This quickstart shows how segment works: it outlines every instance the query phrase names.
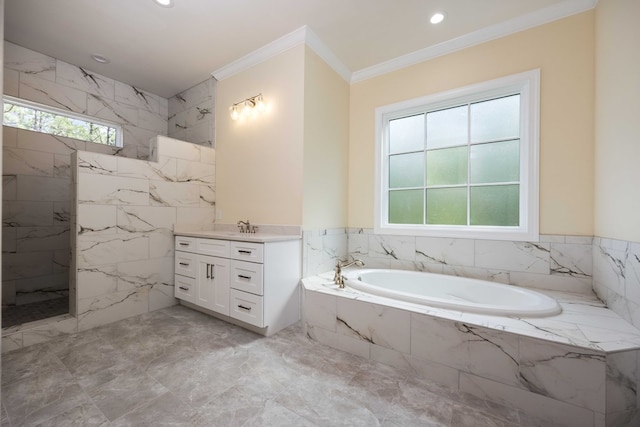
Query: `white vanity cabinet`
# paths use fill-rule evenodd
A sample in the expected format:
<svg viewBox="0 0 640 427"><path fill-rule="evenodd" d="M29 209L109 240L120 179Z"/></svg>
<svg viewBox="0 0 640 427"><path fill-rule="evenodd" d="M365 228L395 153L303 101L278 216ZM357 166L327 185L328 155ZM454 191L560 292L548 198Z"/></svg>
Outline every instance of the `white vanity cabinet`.
<svg viewBox="0 0 640 427"><path fill-rule="evenodd" d="M183 304L249 328L265 335L270 335L300 319L300 298L298 285L301 273L301 257L300 240L294 236L287 240L280 238L274 241L252 242L219 238L210 238L176 235L175 242L175 297L180 299Z"/></svg>

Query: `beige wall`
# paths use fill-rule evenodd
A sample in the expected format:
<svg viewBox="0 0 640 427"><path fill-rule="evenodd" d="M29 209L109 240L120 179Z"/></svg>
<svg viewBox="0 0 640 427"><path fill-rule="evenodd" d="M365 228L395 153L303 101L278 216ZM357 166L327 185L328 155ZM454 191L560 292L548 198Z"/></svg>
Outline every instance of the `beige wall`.
<svg viewBox="0 0 640 427"><path fill-rule="evenodd" d="M350 114L349 185L349 227L373 227L374 177L374 111L376 107L439 92L536 68L541 68L540 213L540 232L547 234L593 235L593 138L594 100L594 12L590 11L428 61L395 72L354 84L351 88Z"/></svg>
<svg viewBox="0 0 640 427"><path fill-rule="evenodd" d="M347 225L348 145L349 123L349 84L343 79L307 46L305 57L304 127L304 172L303 223L305 229L343 227Z"/></svg>
<svg viewBox="0 0 640 427"><path fill-rule="evenodd" d="M596 79L595 174L595 236L634 241L640 241L640 138L640 2L636 0L600 0L596 10Z"/></svg>
<svg viewBox="0 0 640 427"><path fill-rule="evenodd" d="M217 86L216 109L216 208L222 212L222 218L217 222L232 223L242 219L248 219L254 223L271 224L302 225L303 168L303 123L304 65L305 49L302 44L251 68L219 82ZM263 92L268 111L245 120L232 121L228 113L229 108L232 104Z"/></svg>

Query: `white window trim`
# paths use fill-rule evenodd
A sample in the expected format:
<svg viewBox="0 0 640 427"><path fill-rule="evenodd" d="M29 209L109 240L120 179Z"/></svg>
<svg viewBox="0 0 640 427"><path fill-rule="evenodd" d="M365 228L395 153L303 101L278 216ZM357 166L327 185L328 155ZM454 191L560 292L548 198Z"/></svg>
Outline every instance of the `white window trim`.
<svg viewBox="0 0 640 427"><path fill-rule="evenodd" d="M431 95L380 107L375 110L376 129L375 148L375 217L374 230L376 234L385 234L500 240L539 241L539 133L540 111L540 69L533 70ZM389 119L424 112L425 107L437 109L477 100L479 98L497 97L520 92L521 109L520 132L521 147L520 166L520 227L480 226L464 226L393 224L388 224L388 162L388 146L385 139L388 132L386 128Z"/></svg>
<svg viewBox="0 0 640 427"><path fill-rule="evenodd" d="M115 128L116 130L116 139L114 147L119 148L123 147L123 126L120 124L101 119L95 117L66 110L42 104L28 100L7 95L3 95L4 102L21 106L34 109L53 114L69 117L75 119L100 125ZM101 145L110 146L110 145L98 143L91 141L82 140L83 142Z"/></svg>

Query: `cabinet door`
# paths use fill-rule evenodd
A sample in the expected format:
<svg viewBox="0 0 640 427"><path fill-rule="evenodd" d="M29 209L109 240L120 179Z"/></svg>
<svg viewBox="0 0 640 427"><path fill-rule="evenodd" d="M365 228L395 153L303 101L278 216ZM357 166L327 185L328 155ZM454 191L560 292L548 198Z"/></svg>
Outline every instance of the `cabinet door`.
<svg viewBox="0 0 640 427"><path fill-rule="evenodd" d="M229 316L229 260L223 258L201 255L197 257L197 267L196 304L211 310Z"/></svg>

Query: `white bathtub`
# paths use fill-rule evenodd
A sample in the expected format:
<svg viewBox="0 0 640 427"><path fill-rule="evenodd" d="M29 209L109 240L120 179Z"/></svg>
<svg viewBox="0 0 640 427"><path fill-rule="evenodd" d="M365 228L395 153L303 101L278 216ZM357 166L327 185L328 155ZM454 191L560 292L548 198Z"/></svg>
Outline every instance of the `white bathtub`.
<svg viewBox="0 0 640 427"><path fill-rule="evenodd" d="M367 293L393 299L435 307L482 314L521 317L545 317L561 313L562 309L555 299L531 290L487 281L438 274L401 270L367 269L345 273L345 286Z"/></svg>

